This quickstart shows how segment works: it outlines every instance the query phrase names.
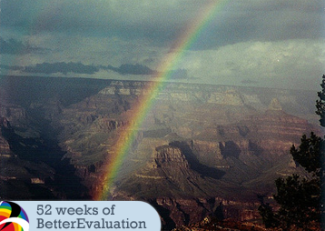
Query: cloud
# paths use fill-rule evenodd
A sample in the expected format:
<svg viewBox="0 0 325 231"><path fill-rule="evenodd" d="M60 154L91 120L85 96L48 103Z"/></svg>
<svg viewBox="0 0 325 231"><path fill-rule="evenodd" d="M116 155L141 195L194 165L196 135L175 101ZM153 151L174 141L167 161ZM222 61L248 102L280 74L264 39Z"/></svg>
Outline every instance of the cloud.
<svg viewBox="0 0 325 231"><path fill-rule="evenodd" d="M128 1L123 0L97 1L86 1L72 0L66 1L32 0L13 0L2 2L1 22L2 28L20 31L31 34L45 33L58 33L77 34L82 36L101 37L116 37L126 40L143 39L152 44L163 46L169 44L178 38L185 28L195 21L202 9L212 1L208 0L199 1L195 0L172 0L168 1L154 0ZM321 32L324 24L323 10L325 3L321 0L308 1L302 0L279 0L275 1L263 0L235 0L229 1L224 6L219 8L209 20L209 24L205 33L200 36L200 43L194 44L194 49L208 49L212 47L219 46L252 40L267 41L274 41L292 39L305 39L310 38L314 39L324 36Z"/></svg>
<svg viewBox="0 0 325 231"><path fill-rule="evenodd" d="M69 73L83 74L87 74L91 75L96 73L100 71L100 69L105 70L111 70L116 72L122 75L153 75L158 73L151 69L146 66L139 64L123 64L118 68L114 67L110 65L106 66L100 65L101 66L89 65L85 65L80 62L63 62L49 63L46 62L30 66L20 66L0 65L0 67L6 69L15 71L19 71L25 73L53 74L57 73L61 73L65 75Z"/></svg>
<svg viewBox="0 0 325 231"><path fill-rule="evenodd" d="M194 51L189 52L184 58L179 67L180 68L186 69L190 78L195 77L199 79L202 83L227 84L237 84L249 79L251 83L257 80L256 84L260 86L296 88L294 87L313 89L317 85L313 80L319 78L324 71L325 59L325 40L291 40L272 42L257 42L253 41L224 46L216 50ZM301 80L306 80L303 85Z"/></svg>
<svg viewBox="0 0 325 231"><path fill-rule="evenodd" d="M67 73L72 72L70 73L87 74L93 74L99 71L99 68L95 66L91 65L85 65L79 62L80 63L75 63L71 62L67 63L63 62L52 63L48 63L44 62L44 63L33 65L35 66L18 66L0 65L0 67L5 69L17 71L18 70L24 73L33 73L48 74L61 73L66 75Z"/></svg>
<svg viewBox="0 0 325 231"><path fill-rule="evenodd" d="M163 63L172 44L176 44L178 40L203 11L204 7L215 0L171 0L167 1L155 0L141 0L137 1L115 0L82 1L78 0L61 1L57 0L10 0L1 2L1 29L3 38L16 38L11 41L2 39L7 46L1 46L2 60L3 68L11 68L17 72L52 74L57 73L68 77L70 73L85 73L95 78L148 79L150 75L162 71L160 63ZM195 37L185 51L175 63L171 79L211 84L247 84L266 85L266 79L272 84L294 78L293 85L303 79L322 74L325 62L324 41L324 0L307 1L303 0L234 0L224 2L209 19L207 24ZM30 50L43 47L51 48L49 53L27 53L14 57L5 54L16 54L19 47L24 50L28 43ZM251 84L244 80L252 80Z"/></svg>
<svg viewBox="0 0 325 231"><path fill-rule="evenodd" d="M191 13L186 4L182 5L182 11L179 11L182 1L171 1L172 3L167 2L143 0L139 1L117 1L113 0L107 1L83 1L75 0L63 1L41 0L13 0L1 2L2 11L0 16L3 29L4 28L19 30L30 34L41 33L76 33L84 35L89 33L93 36L115 36L126 39L143 38L165 38L170 37L178 31L175 28L179 29L184 26Z"/></svg>
<svg viewBox="0 0 325 231"><path fill-rule="evenodd" d="M112 70L122 75L155 75L159 74L159 72L155 70L153 70L146 66L139 64L123 64L118 68L114 67L110 65L106 66L101 66L100 65L101 69L108 70ZM182 69L178 69L174 70L169 71L169 79L178 80L186 79L188 78L187 71L188 70Z"/></svg>
<svg viewBox="0 0 325 231"><path fill-rule="evenodd" d="M49 51L49 49L42 48L38 47L34 47L28 44L24 44L23 42L16 40L12 38L7 41L0 37L0 54L19 54L38 53L45 53Z"/></svg>
<svg viewBox="0 0 325 231"><path fill-rule="evenodd" d="M118 68L108 65L107 67L101 66L102 69L112 70L119 73L120 74L125 75L129 74L134 75L153 75L157 73L156 71L152 70L146 66L139 64L123 64Z"/></svg>

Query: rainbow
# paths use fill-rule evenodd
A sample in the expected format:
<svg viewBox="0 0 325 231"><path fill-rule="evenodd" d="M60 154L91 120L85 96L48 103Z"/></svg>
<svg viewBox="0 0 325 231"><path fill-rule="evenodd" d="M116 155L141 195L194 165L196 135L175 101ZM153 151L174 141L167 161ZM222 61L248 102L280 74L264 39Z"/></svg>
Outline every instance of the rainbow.
<svg viewBox="0 0 325 231"><path fill-rule="evenodd" d="M136 109L130 121L128 126L123 129L119 136L118 141L112 152L112 157L103 165L104 169L98 186L99 190L93 197L94 200L106 200L108 196L109 190L114 180L123 161L127 156L136 137L140 128L143 123L155 100L156 96L166 83L166 80L170 79L172 72L177 66L187 51L195 41L197 41L200 35L206 28L214 17L225 5L228 0L209 0L208 3L195 19L184 31L175 42L168 53L158 67L159 72L153 78L153 84L148 85L147 94L140 96L138 105L135 106Z"/></svg>

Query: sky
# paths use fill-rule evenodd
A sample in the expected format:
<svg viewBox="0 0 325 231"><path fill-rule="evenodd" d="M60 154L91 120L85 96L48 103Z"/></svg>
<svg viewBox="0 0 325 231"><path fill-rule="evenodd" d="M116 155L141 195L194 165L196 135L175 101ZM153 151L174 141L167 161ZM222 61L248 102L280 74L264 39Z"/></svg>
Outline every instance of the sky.
<svg viewBox="0 0 325 231"><path fill-rule="evenodd" d="M149 80L157 73L165 71L159 69L170 52L182 52L182 56L173 67L172 74L169 81L192 83L221 84L318 90L322 75L325 74L325 0L170 0L166 1L162 0L1 0L0 26L0 66L2 75L23 75L112 79ZM206 11L211 2L217 2L216 10L208 19L204 28L200 32L193 43L184 50L172 50L173 46L181 37Z"/></svg>

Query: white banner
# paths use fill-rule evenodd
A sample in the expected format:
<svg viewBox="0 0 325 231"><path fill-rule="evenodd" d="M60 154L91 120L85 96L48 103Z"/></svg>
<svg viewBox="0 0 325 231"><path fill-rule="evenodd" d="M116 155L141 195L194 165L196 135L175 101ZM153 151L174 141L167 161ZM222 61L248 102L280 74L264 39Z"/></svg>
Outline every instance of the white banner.
<svg viewBox="0 0 325 231"><path fill-rule="evenodd" d="M28 226L24 223L29 222L29 230L33 231L54 230L71 230L75 231L94 230L140 230L157 231L161 230L161 223L160 218L157 212L152 206L147 203L138 201L14 201L14 203L21 207L22 215L18 216L17 211L11 212L10 203L1 202L0 207L0 213L6 214L7 218L0 221L0 228L1 224L14 225L10 223L24 224L24 231L28 231ZM18 206L13 206L12 210L16 210ZM23 215L27 214L27 218Z"/></svg>

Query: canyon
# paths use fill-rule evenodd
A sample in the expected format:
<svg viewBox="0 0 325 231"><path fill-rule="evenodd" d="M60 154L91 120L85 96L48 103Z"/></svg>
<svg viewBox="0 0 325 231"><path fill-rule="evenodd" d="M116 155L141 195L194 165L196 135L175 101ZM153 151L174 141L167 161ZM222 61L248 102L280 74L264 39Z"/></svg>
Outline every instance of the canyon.
<svg viewBox="0 0 325 231"><path fill-rule="evenodd" d="M156 88L155 98L147 112L144 121L137 130L133 143L116 174L106 199L111 200L145 200L155 207L161 216L163 227L168 230L174 227L202 221L207 215L246 221L260 220L257 209L260 197L271 198L275 188L274 179L295 173L305 174L301 167L294 162L289 152L291 146L299 144L301 136L312 131L319 133L318 119L314 112L317 93L313 91L229 86L206 85L179 83L166 83ZM131 129L130 124L141 99L149 94L155 82L64 78L1 76L0 81L0 124L1 128L0 141L0 199L68 199L90 199L105 189L104 174L109 160L114 158L114 150L122 133Z"/></svg>

